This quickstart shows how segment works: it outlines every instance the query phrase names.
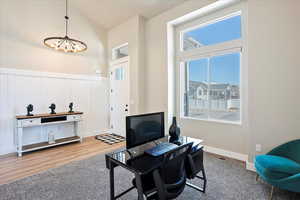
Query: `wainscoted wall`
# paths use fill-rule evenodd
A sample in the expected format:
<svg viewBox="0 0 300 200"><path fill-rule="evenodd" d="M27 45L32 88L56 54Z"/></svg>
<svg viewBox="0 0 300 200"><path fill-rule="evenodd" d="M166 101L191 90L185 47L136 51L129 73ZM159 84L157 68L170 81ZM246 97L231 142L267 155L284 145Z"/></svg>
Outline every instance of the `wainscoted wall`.
<svg viewBox="0 0 300 200"><path fill-rule="evenodd" d="M93 76L64 74L10 69L0 68L0 155L15 152L14 139L14 131L15 115L26 114L26 105L30 104L34 104L34 113L49 113L49 104L55 103L57 112L67 111L69 102L74 102L74 110L84 112L84 120L81 124L81 132L84 137L95 135L108 129L109 109L108 88L109 82L107 78ZM35 128L24 133L24 142L28 144L45 140L47 137L41 134L39 128ZM46 135L48 131L69 134L73 126L67 126L67 128L52 125L46 128Z"/></svg>

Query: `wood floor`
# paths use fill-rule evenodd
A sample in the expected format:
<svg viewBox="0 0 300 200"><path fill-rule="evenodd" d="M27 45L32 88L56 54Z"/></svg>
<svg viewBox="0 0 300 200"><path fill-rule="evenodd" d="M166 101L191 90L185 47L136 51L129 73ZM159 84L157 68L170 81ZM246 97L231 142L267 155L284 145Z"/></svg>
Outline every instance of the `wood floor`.
<svg viewBox="0 0 300 200"><path fill-rule="evenodd" d="M125 142L112 145L109 145L98 140L94 139L94 137L89 137L84 139L82 143L76 143L59 146L39 151L24 154L23 157L17 157L16 154L4 156L0 156L0 185L12 182L16 180L42 172L52 168L58 167L64 165L73 161L85 159L98 154L102 154L124 146Z"/></svg>

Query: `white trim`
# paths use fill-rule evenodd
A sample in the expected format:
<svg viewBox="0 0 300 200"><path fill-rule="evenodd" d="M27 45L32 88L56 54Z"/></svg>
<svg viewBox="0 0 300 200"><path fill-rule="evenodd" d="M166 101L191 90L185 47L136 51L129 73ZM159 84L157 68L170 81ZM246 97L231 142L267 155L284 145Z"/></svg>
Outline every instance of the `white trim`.
<svg viewBox="0 0 300 200"><path fill-rule="evenodd" d="M117 65L125 62L129 62L130 58L131 57L127 56L125 57L111 61L110 62L109 64L110 68L114 65Z"/></svg>
<svg viewBox="0 0 300 200"><path fill-rule="evenodd" d="M176 73L175 75L176 58L175 45L176 47L175 27L181 24L182 23L187 22L189 21L221 9L225 8L234 4L243 1L241 0L229 0L225 1L216 1L216 2L189 13L183 16L177 18L168 22L167 23L167 40L168 52L167 50L168 56L168 64L167 62L168 68L168 123L171 123L171 120L172 116L175 116L177 108L176 85L175 87L176 81L175 82Z"/></svg>
<svg viewBox="0 0 300 200"><path fill-rule="evenodd" d="M118 49L123 48L121 47L126 47L126 45L129 49L129 43L128 42L117 46L113 48L112 47L111 53L111 57L113 61L115 60L119 60L114 58L117 56L114 54L117 52L114 52Z"/></svg>
<svg viewBox="0 0 300 200"><path fill-rule="evenodd" d="M248 162L247 160L246 165L246 169L250 171L256 172L256 170L253 163L252 162Z"/></svg>
<svg viewBox="0 0 300 200"><path fill-rule="evenodd" d="M204 151L207 152L223 156L231 158L242 161L247 162L248 160L248 155L234 152L230 151L229 151L222 149L217 148L208 146L204 146Z"/></svg>
<svg viewBox="0 0 300 200"><path fill-rule="evenodd" d="M112 50L115 50L125 46L128 46L130 44L127 42L125 43L112 48Z"/></svg>
<svg viewBox="0 0 300 200"><path fill-rule="evenodd" d="M206 26L214 24L219 22L224 21L233 17L240 16L242 16L242 12L240 9L239 11L235 11L232 13L230 13L227 15L211 19L212 20L204 21L202 24L201 21L199 25L198 22L196 25L192 26L185 27L186 25L186 24L182 27L178 28L178 32L180 40L179 42L178 51L180 53L188 51L192 51L196 49L194 49L190 50L184 50L183 48L184 34L191 31L202 28ZM229 45L231 41L234 41L243 40L238 38L237 39L224 41L219 43L215 43L214 46L215 45L225 43L229 43ZM198 48L197 49L202 49L205 47L209 47L214 45L203 45L205 46Z"/></svg>
<svg viewBox="0 0 300 200"><path fill-rule="evenodd" d="M18 69L4 68L0 68L0 74L13 75L19 76L36 77L55 78L66 79L83 80L92 81L105 80L108 78L106 77L99 76L93 75L82 75L72 74L58 73L50 72L38 71L28 70Z"/></svg>
<svg viewBox="0 0 300 200"><path fill-rule="evenodd" d="M175 68L176 63L175 58L176 58L175 53L176 55L175 46L175 31L174 26L170 23L168 23L167 26L167 65L168 85L168 117L167 122L168 127L171 125L172 121L172 117L176 115L177 106L176 103L177 99L176 94L176 72Z"/></svg>
<svg viewBox="0 0 300 200"><path fill-rule="evenodd" d="M90 133L85 132L84 137L84 138L89 137L95 136L101 134L106 133L110 133L110 129L105 129L100 131L96 131L88 132Z"/></svg>
<svg viewBox="0 0 300 200"><path fill-rule="evenodd" d="M242 52L243 44L242 40L240 39L236 40L234 40L218 44L215 45L205 46L197 49L180 52L176 55L179 58L176 60L181 61L186 61L198 59L202 58L209 57L217 56L227 54L238 52Z"/></svg>
<svg viewBox="0 0 300 200"><path fill-rule="evenodd" d="M233 17L239 16L243 13L242 12L241 10L237 11L236 11L228 14L221 17L216 18L208 21L206 21L200 24L198 24L194 26L187 28L183 28L185 29L181 31L181 34L183 34L187 32L192 31L196 29L198 29L206 26L211 25L218 22L229 19Z"/></svg>
<svg viewBox="0 0 300 200"><path fill-rule="evenodd" d="M228 14L219 14L216 16L213 15L209 17L211 19L206 19L199 22L199 19L191 21L182 21L179 27L178 25L174 31L175 38L173 38L173 41L176 45L175 50L175 66L179 66L180 70L180 75L176 74L176 80L179 80L179 83L176 83L177 87L175 88L176 98L175 102L177 101L176 107L180 111L179 115L181 118L185 117L183 112L184 108L184 99L183 99L185 91L183 89L186 82L182 77L182 73L186 71L181 69L182 67L181 63L199 59L204 58L211 58L211 57L234 53L240 53L240 84L239 82L240 90L240 109L239 113L240 117L240 122L234 122L228 121L227 125L228 124L240 125L241 127L245 122L244 112L245 110L244 99L246 98L243 96L248 94L242 90L244 90L244 65L247 65L243 61L244 54L243 49L245 41L243 35L243 38L237 39L203 47L191 50L182 51L180 46L182 39L183 33L190 30L195 29L195 27L200 27L206 24L211 24L221 20L227 19L230 17L240 15L242 16L242 31L244 34L245 28L244 17L244 10L243 5L239 5L228 9L223 12ZM228 120L206 119L204 120L217 123L226 123ZM208 78L210 77L209 73L210 67L208 65ZM236 3L241 1L231 1L231 3ZM224 5L223 3L222 5L226 7L230 4Z"/></svg>
<svg viewBox="0 0 300 200"><path fill-rule="evenodd" d="M207 122L212 122L216 123L214 122L220 123L234 125L242 126L242 123L240 119L240 121L236 121L222 120L213 119L212 117L212 119L208 118L209 119L204 119L193 117L184 116L183 113L180 117L181 119L188 120L195 120Z"/></svg>
<svg viewBox="0 0 300 200"><path fill-rule="evenodd" d="M106 130L98 131L94 131L93 134L88 134L90 135L85 137L87 137L94 136L105 133L112 133L112 129L104 129Z"/></svg>
<svg viewBox="0 0 300 200"><path fill-rule="evenodd" d="M169 22L171 25L176 26L180 24L194 19L209 13L211 13L217 10L222 9L234 4L243 1L241 0L228 0L224 1L218 1L194 11L189 13L185 15L175 19Z"/></svg>

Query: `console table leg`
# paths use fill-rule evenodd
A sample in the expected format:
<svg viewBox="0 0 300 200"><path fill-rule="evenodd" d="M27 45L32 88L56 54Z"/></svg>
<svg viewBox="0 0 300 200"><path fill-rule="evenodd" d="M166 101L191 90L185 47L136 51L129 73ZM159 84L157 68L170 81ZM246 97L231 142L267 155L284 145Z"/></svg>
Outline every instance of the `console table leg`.
<svg viewBox="0 0 300 200"><path fill-rule="evenodd" d="M18 149L17 147L18 151L18 156L21 157L22 155L23 140L22 142L23 138L23 128L18 128L18 134L17 132L18 138Z"/></svg>
<svg viewBox="0 0 300 200"><path fill-rule="evenodd" d="M80 137L80 143L82 143L82 136L79 135L79 123L80 122L76 121L74 123L74 129L75 135Z"/></svg>

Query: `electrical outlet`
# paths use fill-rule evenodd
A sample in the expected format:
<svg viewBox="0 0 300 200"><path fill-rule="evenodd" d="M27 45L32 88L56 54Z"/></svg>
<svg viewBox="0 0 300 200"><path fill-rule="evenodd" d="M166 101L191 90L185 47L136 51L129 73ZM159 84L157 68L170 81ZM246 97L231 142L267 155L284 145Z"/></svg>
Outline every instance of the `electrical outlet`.
<svg viewBox="0 0 300 200"><path fill-rule="evenodd" d="M261 152L262 150L262 145L260 144L256 144L256 152Z"/></svg>

